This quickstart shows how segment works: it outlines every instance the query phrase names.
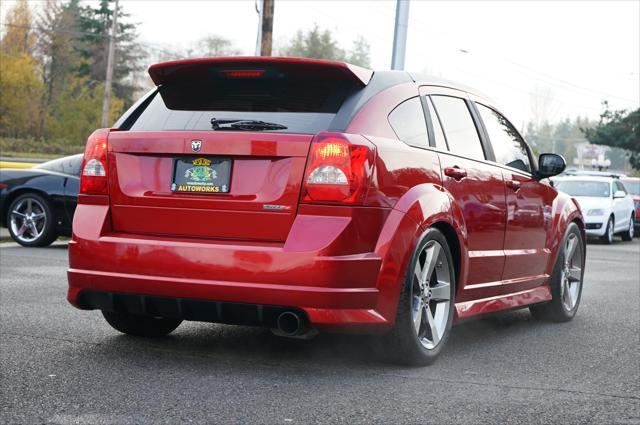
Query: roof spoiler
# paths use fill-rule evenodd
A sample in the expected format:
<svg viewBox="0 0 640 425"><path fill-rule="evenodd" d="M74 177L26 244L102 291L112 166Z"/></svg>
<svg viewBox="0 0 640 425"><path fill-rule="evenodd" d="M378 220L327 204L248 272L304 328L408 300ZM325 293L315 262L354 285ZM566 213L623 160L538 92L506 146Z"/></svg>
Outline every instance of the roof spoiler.
<svg viewBox="0 0 640 425"><path fill-rule="evenodd" d="M358 86L363 87L367 85L374 71L342 62L314 59L282 57L212 57L214 58L190 59L167 62L151 65L148 70L150 77L157 86L181 80L206 79L218 77L237 78L254 78L276 76L311 78L319 78L325 80L338 80L347 81Z"/></svg>

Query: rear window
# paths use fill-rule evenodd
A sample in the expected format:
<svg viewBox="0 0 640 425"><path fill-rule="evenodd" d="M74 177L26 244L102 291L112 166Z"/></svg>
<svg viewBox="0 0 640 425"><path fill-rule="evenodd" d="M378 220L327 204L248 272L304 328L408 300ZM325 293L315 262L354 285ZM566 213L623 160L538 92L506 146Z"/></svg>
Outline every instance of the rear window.
<svg viewBox="0 0 640 425"><path fill-rule="evenodd" d="M79 154L72 156L66 157L50 161L38 165L33 168L37 168L60 173L71 175L79 176L80 172L80 169L83 157L83 154Z"/></svg>
<svg viewBox="0 0 640 425"><path fill-rule="evenodd" d="M327 129L343 102L354 90L353 86L341 81L333 81L262 78L253 80L249 79L213 79L209 81L195 81L175 83L161 86L132 123L126 123L124 130L144 131L199 130L212 130L211 119L222 120L257 120L284 125L288 128L276 131L291 133L308 133L313 134Z"/></svg>

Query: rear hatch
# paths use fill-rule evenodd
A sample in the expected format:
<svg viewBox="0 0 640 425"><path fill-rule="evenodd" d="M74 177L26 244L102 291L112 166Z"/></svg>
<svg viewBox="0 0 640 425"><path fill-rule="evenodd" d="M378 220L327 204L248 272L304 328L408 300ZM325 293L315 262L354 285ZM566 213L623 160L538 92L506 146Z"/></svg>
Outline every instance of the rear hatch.
<svg viewBox="0 0 640 425"><path fill-rule="evenodd" d="M366 84L372 73L337 62L276 58L218 58L171 62L152 66L148 72L159 88L121 118L109 136L109 187L113 229L118 232L173 236L284 242L295 218L309 146L315 134L328 129L336 113L346 98ZM277 124L285 128L274 129L257 121Z"/></svg>

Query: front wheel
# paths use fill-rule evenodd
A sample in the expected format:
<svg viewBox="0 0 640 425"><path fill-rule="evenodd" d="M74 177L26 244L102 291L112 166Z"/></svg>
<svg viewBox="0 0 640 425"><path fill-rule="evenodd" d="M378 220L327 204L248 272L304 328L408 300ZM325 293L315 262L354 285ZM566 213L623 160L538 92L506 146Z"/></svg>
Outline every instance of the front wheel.
<svg viewBox="0 0 640 425"><path fill-rule="evenodd" d="M570 321L575 315L578 309L581 297L583 278L584 274L585 254L583 239L579 228L575 223L571 223L566 232L550 282L552 301L542 305L535 305L530 307L530 311L536 319L559 322Z"/></svg>
<svg viewBox="0 0 640 425"><path fill-rule="evenodd" d="M144 316L138 316L125 313L102 311L105 320L115 329L123 333L134 336L153 337L165 336L173 331L181 324L182 320L150 317Z"/></svg>
<svg viewBox="0 0 640 425"><path fill-rule="evenodd" d="M613 217L610 217L607 223L607 228L606 226L605 234L601 237L601 241L605 244L611 244L613 243L614 235L614 222Z"/></svg>
<svg viewBox="0 0 640 425"><path fill-rule="evenodd" d="M635 223L635 219L633 215L632 215L629 220L629 224L628 228L621 236L623 241L632 241L634 237Z"/></svg>
<svg viewBox="0 0 640 425"><path fill-rule="evenodd" d="M453 319L455 287L455 269L449 246L443 234L439 230L431 228L417 245L405 275L405 279L399 302L396 323L393 330L385 336L385 348L387 356L396 363L417 366L429 365L435 361L449 337Z"/></svg>

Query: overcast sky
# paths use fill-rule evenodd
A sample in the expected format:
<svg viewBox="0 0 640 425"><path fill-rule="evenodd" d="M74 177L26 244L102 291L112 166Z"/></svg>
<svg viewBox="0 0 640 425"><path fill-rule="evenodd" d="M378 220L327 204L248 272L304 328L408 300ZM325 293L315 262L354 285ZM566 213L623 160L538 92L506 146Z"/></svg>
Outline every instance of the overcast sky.
<svg viewBox="0 0 640 425"><path fill-rule="evenodd" d="M413 1L410 5L409 31L405 69L425 72L462 82L478 89L496 100L519 127L532 118L532 93L551 93L553 100L547 111L551 120L580 115L598 118L601 100L607 99L615 108L637 108L640 104L640 1L512 1ZM258 20L253 1L173 1L121 0L120 5L131 15L129 20L136 23L141 43L154 48L169 47L186 48L204 36L215 34L226 36L246 55L254 54ZM343 47L349 47L358 36L363 36L370 44L373 69L390 69L396 1L296 1L275 0L274 39L276 46L283 43L299 29L307 29L315 25L332 30ZM1 0L3 15L13 2ZM30 1L36 9L42 2Z"/></svg>

